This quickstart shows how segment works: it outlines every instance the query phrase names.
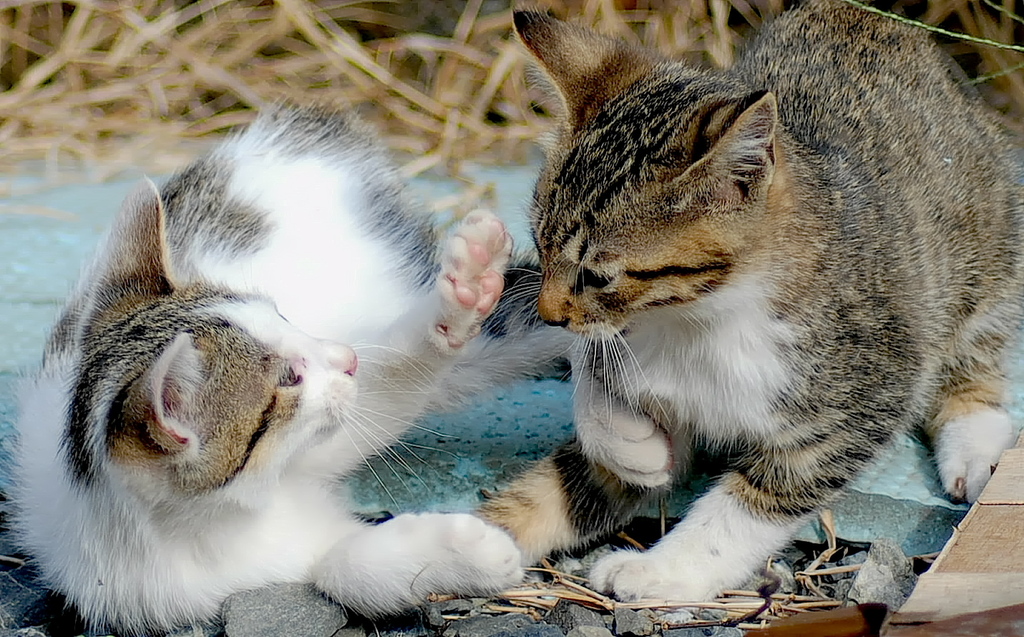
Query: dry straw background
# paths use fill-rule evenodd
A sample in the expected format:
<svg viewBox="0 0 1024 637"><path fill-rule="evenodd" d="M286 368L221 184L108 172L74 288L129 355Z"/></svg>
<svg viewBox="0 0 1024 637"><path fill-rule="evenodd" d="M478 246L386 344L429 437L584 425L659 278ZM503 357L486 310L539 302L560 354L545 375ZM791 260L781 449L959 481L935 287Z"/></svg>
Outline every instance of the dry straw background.
<svg viewBox="0 0 1024 637"><path fill-rule="evenodd" d="M191 140L206 140L250 119L258 106L276 99L329 100L357 108L377 124L403 159L407 175L434 169L458 174L462 160L514 162L528 158L533 140L548 124L539 97L525 79L526 58L510 34L509 0L366 1L344 0L74 0L70 1L0 0L0 170L20 171L28 160L44 160L50 169L77 164L100 165L108 176L129 165L159 172L179 166L197 151ZM782 11L786 0L538 0L556 14L679 57L714 66L729 66L742 40L767 17ZM1024 22L1017 0L912 0L877 4L945 29L1012 45L1024 41ZM985 76L978 85L987 99L1005 115L1009 127L1024 133L1024 49L1004 49L938 36L973 77Z"/></svg>

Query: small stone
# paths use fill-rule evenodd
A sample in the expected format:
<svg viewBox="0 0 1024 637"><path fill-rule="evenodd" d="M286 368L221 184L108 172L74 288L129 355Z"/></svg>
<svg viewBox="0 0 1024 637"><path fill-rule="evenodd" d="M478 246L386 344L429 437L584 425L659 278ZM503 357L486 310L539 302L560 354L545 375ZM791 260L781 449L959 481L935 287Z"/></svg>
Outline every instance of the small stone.
<svg viewBox="0 0 1024 637"><path fill-rule="evenodd" d="M708 621L724 621L728 616L728 612L722 609L702 609L698 611L698 616L701 620Z"/></svg>
<svg viewBox="0 0 1024 637"><path fill-rule="evenodd" d="M40 628L34 627L26 627L28 628L12 629L0 629L0 637L49 637L49 635Z"/></svg>
<svg viewBox="0 0 1024 637"><path fill-rule="evenodd" d="M541 622L529 624L517 629L512 630L502 631L491 636L492 637L564 637L564 633L556 626Z"/></svg>
<svg viewBox="0 0 1024 637"><path fill-rule="evenodd" d="M616 634L625 637L644 637L654 634L655 630L653 618L653 613L644 613L627 609L621 609L617 608L614 612Z"/></svg>
<svg viewBox="0 0 1024 637"><path fill-rule="evenodd" d="M566 637L613 637L610 630L602 626L596 626L582 625L574 628L568 632Z"/></svg>
<svg viewBox="0 0 1024 637"><path fill-rule="evenodd" d="M291 637L330 637L347 623L347 615L342 607L328 599L312 586L305 584L283 584L234 594L228 598L224 605L225 637L278 637L285 634Z"/></svg>
<svg viewBox="0 0 1024 637"><path fill-rule="evenodd" d="M222 634L222 630L213 626L205 625L194 625L180 628L168 633L165 637L216 637Z"/></svg>
<svg viewBox="0 0 1024 637"><path fill-rule="evenodd" d="M453 620L443 631L443 637L492 637L501 632L512 632L531 624L537 623L533 619L525 615L517 614L504 614L493 616L480 615L461 620Z"/></svg>
<svg viewBox="0 0 1024 637"><path fill-rule="evenodd" d="M868 556L868 551L862 550L846 556L839 560L838 565L843 566L850 566L864 563Z"/></svg>
<svg viewBox="0 0 1024 637"><path fill-rule="evenodd" d="M47 601L48 593L46 589L41 586L37 585L25 566L13 571L0 572L0 629L12 629L41 624L48 620L49 612Z"/></svg>
<svg viewBox="0 0 1024 637"><path fill-rule="evenodd" d="M563 599L558 601L544 619L547 623L558 626L565 634L580 626L605 627L604 618L595 611Z"/></svg>
<svg viewBox="0 0 1024 637"><path fill-rule="evenodd" d="M681 628L669 630L663 633L662 637L743 637L743 631L737 628L731 627L719 627L701 627Z"/></svg>
<svg viewBox="0 0 1024 637"><path fill-rule="evenodd" d="M422 607L425 625L435 629L443 628L450 620L445 618L445 616L462 616L467 617L471 615L473 611L477 609L477 605L473 602L466 599L457 598L455 599L436 602L429 602Z"/></svg>
<svg viewBox="0 0 1024 637"><path fill-rule="evenodd" d="M340 629L334 633L331 637L366 637L369 633L365 628L358 626L347 626Z"/></svg>
<svg viewBox="0 0 1024 637"><path fill-rule="evenodd" d="M849 599L858 603L883 603L892 611L897 610L908 598L918 580L911 562L893 540L884 538L874 541L868 552L867 558L858 572L853 584L849 591Z"/></svg>
<svg viewBox="0 0 1024 637"><path fill-rule="evenodd" d="M672 625L682 625L693 622L697 619L693 613L684 609L679 609L671 612L663 612L658 614L658 621L663 624Z"/></svg>
<svg viewBox="0 0 1024 637"><path fill-rule="evenodd" d="M798 586L792 565L786 560L779 559L772 562L771 567L771 572L779 578L779 587L777 592L782 593L791 594L797 591Z"/></svg>
<svg viewBox="0 0 1024 637"><path fill-rule="evenodd" d="M376 620L369 620L368 633L385 637L426 637L434 634L434 631L426 626L421 613L410 612L405 614L387 616Z"/></svg>

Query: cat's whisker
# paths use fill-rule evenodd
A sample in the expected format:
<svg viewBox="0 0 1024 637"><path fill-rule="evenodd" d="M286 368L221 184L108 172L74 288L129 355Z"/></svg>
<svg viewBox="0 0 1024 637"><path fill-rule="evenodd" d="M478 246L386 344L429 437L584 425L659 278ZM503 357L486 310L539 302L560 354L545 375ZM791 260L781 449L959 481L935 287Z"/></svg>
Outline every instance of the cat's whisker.
<svg viewBox="0 0 1024 637"><path fill-rule="evenodd" d="M381 431L385 434L385 439L379 436L365 426L367 424L378 426L371 420L359 421L357 430L363 438L367 436L377 443L380 449L378 456L408 490L410 486L391 464L390 458L422 484L426 484L422 478L392 445L398 439L381 427ZM422 462L422 458L416 458Z"/></svg>
<svg viewBox="0 0 1024 637"><path fill-rule="evenodd" d="M374 415L391 419L404 425L408 428L416 429L444 438L454 438L455 436L437 431L410 421L398 418L392 415L373 410L363 406L357 405L353 407L357 410L369 413Z"/></svg>
<svg viewBox="0 0 1024 637"><path fill-rule="evenodd" d="M398 502L380 476L369 461L369 458L363 453L362 449L356 442L352 436L349 428L342 427L344 434L348 437L353 448L358 452L361 457L363 465L367 467L378 483L382 488L388 497L397 508Z"/></svg>

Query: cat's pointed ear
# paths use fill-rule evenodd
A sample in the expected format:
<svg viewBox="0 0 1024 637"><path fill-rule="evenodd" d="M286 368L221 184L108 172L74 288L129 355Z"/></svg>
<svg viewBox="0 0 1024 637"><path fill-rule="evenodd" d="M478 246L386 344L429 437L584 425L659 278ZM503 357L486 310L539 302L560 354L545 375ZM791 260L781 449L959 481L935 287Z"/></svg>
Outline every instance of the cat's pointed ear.
<svg viewBox="0 0 1024 637"><path fill-rule="evenodd" d="M569 125L574 128L584 125L612 98L619 94L651 70L661 59L656 53L563 21L537 10L517 10L512 13L515 29L521 41L537 60L561 99Z"/></svg>
<svg viewBox="0 0 1024 637"><path fill-rule="evenodd" d="M181 452L198 442L194 428L189 426L190 416L196 413L196 404L199 399L204 377L202 358L189 333L180 333L158 358L149 372L147 391L147 398L153 408L154 417L149 426L151 438L167 453Z"/></svg>
<svg viewBox="0 0 1024 637"><path fill-rule="evenodd" d="M770 185L774 172L776 157L775 143L778 124L777 100L774 94L767 91L760 91L747 96L740 105L748 105L725 130L705 155L693 168L699 170L704 178L711 181L711 191L720 204L740 204L754 191L764 186Z"/></svg>
<svg viewBox="0 0 1024 637"><path fill-rule="evenodd" d="M114 300L133 295L157 296L169 294L174 288L170 267L170 256L165 233L165 213L158 189L152 181L146 179L126 198L114 222L105 247L106 260L101 267L100 278L104 298Z"/></svg>

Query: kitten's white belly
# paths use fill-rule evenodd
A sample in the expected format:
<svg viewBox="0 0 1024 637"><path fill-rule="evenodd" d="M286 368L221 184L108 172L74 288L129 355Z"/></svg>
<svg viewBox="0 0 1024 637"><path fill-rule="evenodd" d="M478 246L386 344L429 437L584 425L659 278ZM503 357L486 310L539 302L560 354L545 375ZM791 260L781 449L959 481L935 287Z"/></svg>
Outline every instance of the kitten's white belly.
<svg viewBox="0 0 1024 637"><path fill-rule="evenodd" d="M627 339L642 370L638 384L627 378L626 386L644 389L677 416L679 426L692 426L699 433L713 440L723 441L744 436L771 436L779 427L772 414L771 403L788 384L788 373L778 351L779 344L791 338L786 324L771 320L758 303L760 294L752 293L736 311L729 307L731 297L717 299L719 307L712 320L704 321L700 316L682 320L678 314L666 313L656 315L636 328ZM740 296L742 290L736 290L729 296Z"/></svg>
<svg viewBox="0 0 1024 637"><path fill-rule="evenodd" d="M359 182L347 171L313 158L271 160L262 158L252 161L239 161L229 189L233 196L268 212L268 220L272 227L269 244L253 256L224 258L214 255L204 256L197 268L211 280L237 290L258 292L272 297L284 318L311 336L349 343L367 339L393 323L409 305L410 289L398 275L394 253L396 248L371 235L359 222L360 207L365 205Z"/></svg>

